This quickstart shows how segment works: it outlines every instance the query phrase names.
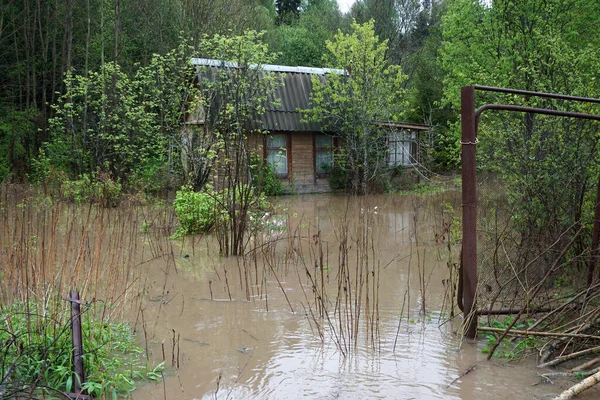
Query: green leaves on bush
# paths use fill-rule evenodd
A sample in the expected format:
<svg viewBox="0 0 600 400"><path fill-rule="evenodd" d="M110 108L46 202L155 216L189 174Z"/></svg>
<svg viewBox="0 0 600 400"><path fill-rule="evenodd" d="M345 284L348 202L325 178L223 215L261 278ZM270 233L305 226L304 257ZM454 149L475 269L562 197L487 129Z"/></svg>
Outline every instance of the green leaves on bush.
<svg viewBox="0 0 600 400"><path fill-rule="evenodd" d="M260 192L268 196L275 196L283 194L283 186L280 179L276 175L273 166L265 161L265 160L257 156L252 156L250 160L250 169L253 185Z"/></svg>
<svg viewBox="0 0 600 400"><path fill-rule="evenodd" d="M56 391L71 392L74 386L72 360L73 349L71 336L69 307L58 301L48 308L38 304L15 303L0 310L0 375L7 398L11 398L11 393L19 393L22 389L32 390L41 397L45 394L54 395ZM144 350L136 345L136 340L128 324L103 321L97 318L91 313L84 313L82 327L84 351L85 381L82 386L85 393L98 397L106 396L114 398L126 396L135 389L137 380L158 380L164 367L162 363L151 370L147 363Z"/></svg>
<svg viewBox="0 0 600 400"><path fill-rule="evenodd" d="M63 198L78 203L87 202L100 204L104 207L115 207L118 203L122 191L122 187L119 181L114 180L107 174L101 173L97 175L83 174L78 180L70 181L64 181L61 186Z"/></svg>
<svg viewBox="0 0 600 400"><path fill-rule="evenodd" d="M265 196L247 185L243 184L233 190L225 189L221 191L214 191L209 187L204 191L195 193L191 185L184 185L177 193L173 206L180 223L179 227L172 238L178 238L183 236L209 232L215 227L226 229L232 220L238 220L242 218L247 218L242 225L249 230L255 230L261 227L265 222L263 217L269 208L269 204Z"/></svg>
<svg viewBox="0 0 600 400"><path fill-rule="evenodd" d="M201 233L209 231L216 221L217 205L215 197L208 192L194 192L192 185L184 185L177 193L173 205L174 210L180 222L180 226L173 236L174 238Z"/></svg>

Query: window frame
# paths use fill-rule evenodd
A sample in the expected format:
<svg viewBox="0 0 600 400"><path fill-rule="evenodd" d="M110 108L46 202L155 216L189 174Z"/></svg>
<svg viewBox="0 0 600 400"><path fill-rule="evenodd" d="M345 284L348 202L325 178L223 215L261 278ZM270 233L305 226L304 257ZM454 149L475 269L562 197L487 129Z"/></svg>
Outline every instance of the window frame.
<svg viewBox="0 0 600 400"><path fill-rule="evenodd" d="M288 178L291 174L292 160L291 139L290 134L285 132L270 132L265 135L264 140L264 158L265 162L270 164L268 159L268 155L270 151L280 151L284 149L286 153L286 173L277 173L275 170L275 175L279 178ZM268 147L269 138L275 136L285 136L285 147Z"/></svg>
<svg viewBox="0 0 600 400"><path fill-rule="evenodd" d="M401 129L389 133L387 136L388 160L387 164L389 168L395 168L400 167L409 168L413 167L419 163L418 156L418 131L407 129ZM398 154L398 144L403 144L405 143L409 144L409 154L404 153Z"/></svg>
<svg viewBox="0 0 600 400"><path fill-rule="evenodd" d="M313 164L314 174L316 178L326 177L330 176L331 172L319 172L317 166L317 151L329 151L331 156L331 168L333 168L335 164L334 155L334 150L336 146L336 137L329 135L325 133L313 133ZM328 147L317 147L317 136L323 136L331 138L331 145Z"/></svg>

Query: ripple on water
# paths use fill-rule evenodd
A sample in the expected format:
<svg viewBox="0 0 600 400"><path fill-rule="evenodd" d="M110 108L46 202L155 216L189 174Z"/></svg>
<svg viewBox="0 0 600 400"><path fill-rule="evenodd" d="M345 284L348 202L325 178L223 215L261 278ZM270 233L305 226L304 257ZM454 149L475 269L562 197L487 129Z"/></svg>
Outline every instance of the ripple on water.
<svg viewBox="0 0 600 400"><path fill-rule="evenodd" d="M258 366L246 384L254 389L253 397L266 399L320 398L325 399L393 398L448 399L455 398L444 389L449 384L453 375L452 367L447 361L449 353L457 350L448 350L457 347L448 333L437 328L437 324L416 324L415 326L403 327L398 336L396 351L392 351L395 334L383 341L380 351L373 351L370 345L359 343L357 349L349 357L344 357L334 345L324 346L311 335L298 331L270 343L274 355L263 365Z"/></svg>

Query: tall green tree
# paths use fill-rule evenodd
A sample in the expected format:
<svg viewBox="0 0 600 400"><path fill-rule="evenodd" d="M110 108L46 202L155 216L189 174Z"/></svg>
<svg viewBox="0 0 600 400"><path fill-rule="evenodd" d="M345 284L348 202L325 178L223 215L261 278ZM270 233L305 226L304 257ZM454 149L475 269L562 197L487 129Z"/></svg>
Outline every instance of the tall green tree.
<svg viewBox="0 0 600 400"><path fill-rule="evenodd" d="M288 24L293 22L300 14L301 0L275 0L276 8L279 22Z"/></svg>
<svg viewBox="0 0 600 400"><path fill-rule="evenodd" d="M282 65L323 67L323 55L327 52L326 41L331 40L342 24L342 17L337 4L335 0L310 1L295 23L289 24L281 24L266 34L267 41L273 52L280 53L277 62Z"/></svg>
<svg viewBox="0 0 600 400"><path fill-rule="evenodd" d="M314 108L307 113L313 118L322 121L332 129L340 133L343 145L342 161L338 168L344 168L348 179L348 186L357 193L366 194L371 190L383 173L387 171L386 139L388 131L379 123L399 120L403 114L405 106L404 91L402 84L405 78L399 66L390 64L386 57L387 41L380 42L375 34L373 21L361 25L354 22L348 35L338 31L332 41L326 42L329 53L329 66L342 69L346 72L342 74L329 74L324 84L317 78L313 78L313 91L310 97Z"/></svg>

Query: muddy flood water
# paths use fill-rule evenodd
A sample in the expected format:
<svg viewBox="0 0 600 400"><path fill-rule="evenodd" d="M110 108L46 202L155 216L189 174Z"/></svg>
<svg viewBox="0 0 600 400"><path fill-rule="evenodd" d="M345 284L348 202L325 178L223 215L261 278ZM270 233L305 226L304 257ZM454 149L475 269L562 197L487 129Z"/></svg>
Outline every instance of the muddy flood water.
<svg viewBox="0 0 600 400"><path fill-rule="evenodd" d="M154 262L146 264L147 286L143 308L146 332L139 337L147 342L154 363L167 359L167 365L176 365L166 372L164 383L142 385L133 395L134 399L442 399L520 399L551 398L572 383L566 381L550 385L542 382L533 359L516 362L484 360L485 337L474 343L465 343L457 333L461 318L449 319L447 245L449 221L459 215L460 205L457 192L423 197L394 195L355 199L332 195L283 197L268 220L274 226L248 246L260 249L246 256L246 260L219 257L214 238L197 237L173 243L175 265L169 266ZM339 292L347 295L348 288L339 289L340 253L346 254L348 264L353 269L357 259L366 260L373 271L364 291L370 293L369 306L364 305L354 335L346 319L356 314L356 307L342 317L334 315ZM323 286L316 292L326 295L329 312L319 317L314 285L323 270ZM339 242L347 243L347 249L340 250Z"/></svg>
<svg viewBox="0 0 600 400"><path fill-rule="evenodd" d="M270 213L259 218L262 229L249 236L245 256L222 257L213 235L170 239L178 225L170 207L122 206L110 209L28 200L18 203L6 195L2 246L30 237L26 252L19 253L31 268L31 293L44 291L48 284L61 288L85 284L83 300L96 299L119 306L110 312L131 322L141 346L147 349L150 366L165 362L164 379L158 383L141 382L132 394L133 399L503 399L519 400L551 398L573 384L567 381L543 382L534 359L486 361L487 339L482 336L475 342L462 341L459 332L461 317L451 300L453 281L451 274L459 252L452 239L460 218L460 196L455 190L431 195L387 195L358 198L334 195L302 195L277 198ZM600 392L591 389L581 399L600 398ZM12 282L5 282L3 291L11 291Z"/></svg>

